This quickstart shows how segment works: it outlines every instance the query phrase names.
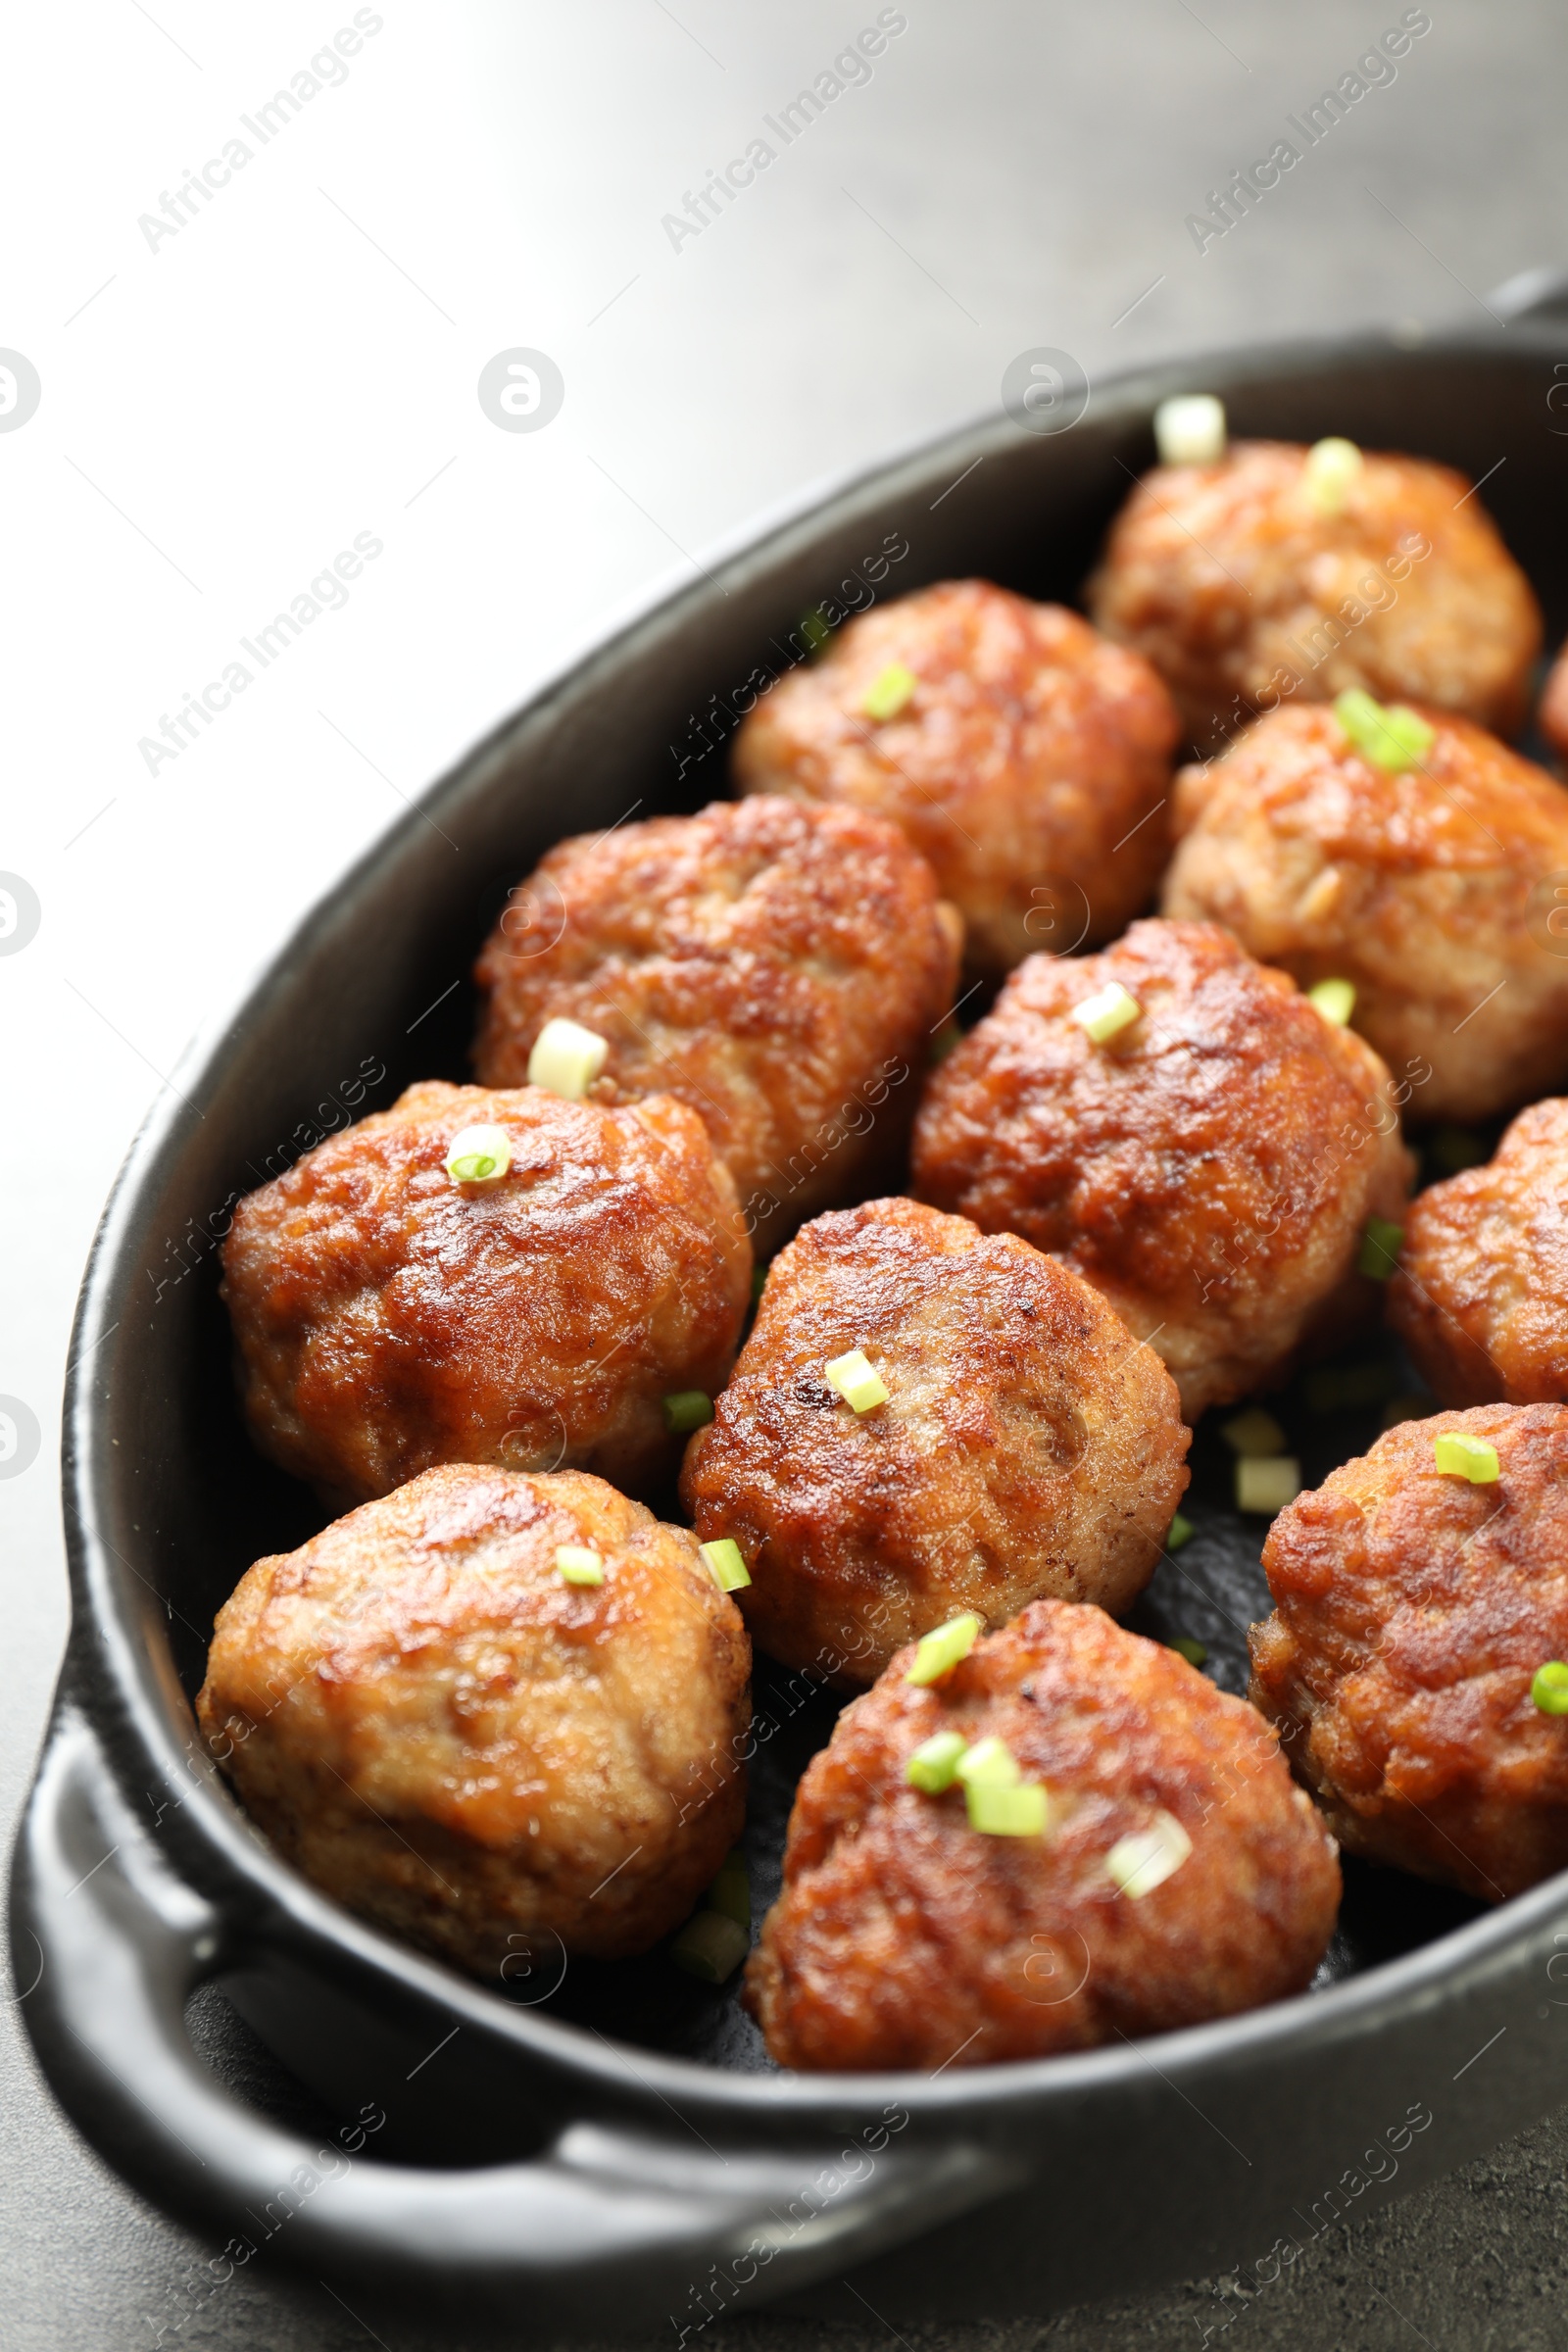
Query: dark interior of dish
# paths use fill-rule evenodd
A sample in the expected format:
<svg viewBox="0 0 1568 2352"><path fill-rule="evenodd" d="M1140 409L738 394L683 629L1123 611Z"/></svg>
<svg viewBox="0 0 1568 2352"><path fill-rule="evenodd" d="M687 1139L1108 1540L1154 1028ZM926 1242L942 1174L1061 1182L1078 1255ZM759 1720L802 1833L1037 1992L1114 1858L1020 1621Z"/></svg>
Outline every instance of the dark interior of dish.
<svg viewBox="0 0 1568 2352"><path fill-rule="evenodd" d="M1542 598L1554 650L1568 614L1555 490L1568 455L1547 401L1553 372L1540 343L1501 356L1494 341L1484 354L1447 347L1441 358L1370 344L1348 357L1279 353L1219 378L1125 384L1067 432L1036 438L999 420L956 449L952 488L937 496L917 458L693 587L682 626L657 614L597 660L597 691L547 701L465 766L378 851L304 933L262 992L259 1017L199 1100L215 1132L248 1138L237 1158L218 1145L203 1174L189 1152L164 1208L165 1259L144 1269L158 1311L137 1349L137 1395L115 1389L111 1423L122 1447L145 1444L124 1524L155 1645L167 1637L187 1696L200 1686L213 1615L254 1557L296 1545L327 1517L312 1495L251 1451L234 1401L212 1222L228 1193L248 1190L327 1128L385 1103L416 1077L466 1078L475 1004L466 971L506 894L556 837L637 814L692 809L726 792L727 745L699 756L691 720L761 664L779 669L796 621L894 535L908 543L878 588L883 600L946 576L979 573L1031 596L1075 604L1108 520L1152 455L1149 410L1172 388L1221 390L1234 435L1310 440L1330 432L1453 464L1487 484L1482 496ZM1208 1673L1229 1691L1246 1689L1246 1628L1269 1607L1258 1556L1266 1523L1231 1508L1231 1462L1214 1415L1198 1432L1186 1513L1198 1531L1178 1556L1165 1560L1129 1621L1137 1632L1203 1642ZM513 1983L509 1994L632 2043L744 2071L768 2068L759 2032L739 2006L738 1977L718 1990L694 1983L657 1951L638 1961L550 1969ZM746 1838L757 1919L777 1890L784 1826L799 1772L828 1738L841 1700L759 1656L755 1691L760 1733ZM1478 1906L1402 1874L1349 1862L1341 1924L1315 1983L1332 1983L1446 1934ZM1385 1406L1315 1412L1301 1379L1269 1402L1310 1486L1377 1436ZM1387 1397L1418 1387L1389 1341L1373 1340L1358 1355ZM343 1088L367 1062L386 1075L347 1110ZM164 1406L173 1401L180 1443L170 1446Z"/></svg>

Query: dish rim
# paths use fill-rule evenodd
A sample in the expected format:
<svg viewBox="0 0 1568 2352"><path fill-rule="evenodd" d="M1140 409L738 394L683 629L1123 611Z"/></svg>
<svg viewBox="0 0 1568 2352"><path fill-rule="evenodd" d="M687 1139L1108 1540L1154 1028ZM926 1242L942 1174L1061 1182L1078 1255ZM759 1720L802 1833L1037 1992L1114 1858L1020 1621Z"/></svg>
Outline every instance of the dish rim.
<svg viewBox="0 0 1568 2352"><path fill-rule="evenodd" d="M895 2098L911 2113L938 2118L1077 2100L1135 2079L1152 2061L1184 2076L1229 2072L1372 2033L1395 2015L1443 1996L1508 1957L1564 1909L1568 1872L1343 1982L1248 2011L1116 2045L930 2074L905 2070L791 2076L744 2072L595 2035L591 2029L510 2002L340 1908L263 1842L212 1763L181 1743L174 1716L188 1705L172 1657L156 1658L130 1584L137 1571L114 1566L109 1534L120 1497L100 1383L165 1174L188 1145L192 1112L210 1101L230 1042L241 1027L263 1021L312 932L346 909L382 866L402 859L410 835L504 758L514 735L591 687L595 671L625 656L645 629L681 626L681 605L707 595L707 583L661 577L532 688L526 700L470 747L340 873L199 1028L130 1141L94 1236L73 1324L63 1421L62 1495L73 1594L65 1675L81 1670L77 1694L123 1786L129 1761L178 1794L172 1833L154 1830L157 1842L200 1865L195 1884L222 1910L251 1894L251 1943L330 1947L552 2069L623 2094L627 2052L650 2087L716 2115L766 2111L805 2125L834 2121L850 2102ZM1501 330L1460 327L1405 347L1377 332L1300 338L1139 364L1091 390L1090 410L1145 422L1152 396L1354 365L1358 361L1427 363L1557 348L1559 335L1519 322ZM880 462L820 478L732 531L701 568L719 584L751 567L782 565L792 543L836 505L888 497L901 476L1009 446L1016 427L990 412L942 432L913 439Z"/></svg>

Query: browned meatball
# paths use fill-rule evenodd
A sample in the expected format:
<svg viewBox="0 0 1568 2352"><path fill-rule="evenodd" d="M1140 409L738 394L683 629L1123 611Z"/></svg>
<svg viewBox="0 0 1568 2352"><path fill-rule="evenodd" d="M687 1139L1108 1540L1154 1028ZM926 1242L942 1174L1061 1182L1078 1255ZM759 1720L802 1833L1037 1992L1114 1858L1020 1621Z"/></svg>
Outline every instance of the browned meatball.
<svg viewBox="0 0 1568 2352"><path fill-rule="evenodd" d="M1105 1295L1135 1336L1147 1338L1176 1377L1186 1418L1284 1377L1300 1349L1336 1341L1376 1304L1377 1286L1353 1270L1369 1217L1399 1218L1411 1175L1386 1070L1369 1046L1324 1019L1284 975L1257 964L1215 925L1142 921L1108 952L1079 959L1030 958L1006 983L995 1006L933 1075L914 1132L914 1188L923 1199L973 1218L986 1232L1012 1231L1061 1257ZM1073 1013L1114 983L1142 1009L1128 1025L1098 1045Z"/></svg>
<svg viewBox="0 0 1568 2352"><path fill-rule="evenodd" d="M892 824L851 809L807 808L777 798L712 805L695 817L663 817L560 843L520 891L481 953L475 977L490 994L474 1053L486 1085L520 1086L545 1022L564 1016L606 1038L610 1055L590 1096L611 1103L667 1091L702 1115L738 1187L749 1233L766 1252L806 1215L853 1195L900 1158L933 1034L952 1005L962 928L925 864Z"/></svg>
<svg viewBox="0 0 1568 2352"><path fill-rule="evenodd" d="M662 1408L666 1394L720 1387L740 1337L753 1263L730 1181L696 1115L666 1096L621 1109L568 1102L539 1089L489 1091L430 1081L306 1154L292 1170L240 1202L224 1250L223 1289L238 1345L246 1414L257 1445L281 1466L344 1500L385 1494L435 1462L491 1461L517 1468L591 1467L633 1489L646 1488L679 1458ZM511 1167L489 1190L454 1182L445 1168L450 1147L463 1130L497 1125L511 1142Z"/></svg>
<svg viewBox="0 0 1568 2352"><path fill-rule="evenodd" d="M1568 645L1565 645L1556 658L1548 674L1538 713L1540 731L1560 760L1568 762Z"/></svg>
<svg viewBox="0 0 1568 2352"><path fill-rule="evenodd" d="M1059 606L1040 605L981 580L943 583L849 621L816 664L791 672L760 701L737 735L733 767L740 789L855 806L895 819L926 857L966 923L968 960L977 971L1001 974L1034 950L1060 952L1112 937L1149 903L1168 851L1163 809L1180 726L1169 696L1147 662L1103 641L1078 616ZM868 714L865 702L896 664L912 673L912 692L886 719Z"/></svg>
<svg viewBox="0 0 1568 2352"><path fill-rule="evenodd" d="M1275 1518L1263 1554L1276 1613L1251 1632L1253 1700L1279 1725L1290 1758L1346 1849L1495 1901L1568 1866L1568 1722L1533 1704L1532 1680L1544 1663L1568 1659L1568 1407L1553 1403L1519 1408L1497 1404L1402 1423ZM1491 1443L1501 1477L1484 1485L1437 1470L1434 1440L1454 1431Z"/></svg>
<svg viewBox="0 0 1568 2352"><path fill-rule="evenodd" d="M1514 1404L1568 1400L1568 1099L1540 1102L1514 1119L1492 1161L1431 1187L1416 1199L1407 1217L1399 1267L1390 1287L1390 1316L1423 1377L1444 1404L1461 1407L1499 1399Z"/></svg>
<svg viewBox="0 0 1568 2352"><path fill-rule="evenodd" d="M1187 1481L1188 1436L1171 1377L1086 1282L1010 1234L984 1237L970 1221L897 1198L827 1215L805 1227L772 1266L749 1342L710 1424L692 1440L682 1476L682 1498L702 1538L737 1541L754 1579L740 1599L753 1638L774 1657L853 1689L870 1684L904 1643L968 1609L996 1628L1043 1593L1124 1610L1150 1579ZM830 1386L823 1368L858 1348L888 1392L885 1401L858 1412Z"/></svg>
<svg viewBox="0 0 1568 2352"><path fill-rule="evenodd" d="M852 1704L803 1779L790 1823L782 1891L750 1963L746 1987L776 2062L795 2069L940 2068L1049 2054L1194 2024L1278 1999L1305 1987L1333 1931L1341 1886L1334 1846L1284 1764L1271 1731L1246 1702L1223 1694L1172 1651L1121 1630L1097 1608L1039 1600L932 1688L906 1681L914 1652L901 1652L872 1691ZM1048 1791L1044 1836L989 1835L970 1826L961 1788L927 1794L905 1778L912 1751L940 1733L1003 1741L1027 1781ZM1175 1865L1162 1877L1152 1859L1134 1876L1135 1838Z"/></svg>
<svg viewBox="0 0 1568 2352"><path fill-rule="evenodd" d="M1170 685L1193 742L1213 749L1257 710L1273 710L1286 697L1319 702L1357 686L1384 700L1419 699L1510 734L1520 726L1543 625L1534 594L1463 474L1408 456L1369 453L1337 513L1321 513L1309 492L1305 447L1267 441L1235 443L1217 464L1156 467L1135 488L1111 529L1102 564L1088 588L1091 615L1105 633L1145 655Z"/></svg>
<svg viewBox="0 0 1568 2352"><path fill-rule="evenodd" d="M1289 970L1304 988L1330 976L1354 982L1354 1024L1395 1069L1413 1078L1410 1116L1465 1120L1488 1117L1568 1078L1568 943L1550 933L1552 879L1568 875L1568 792L1470 721L1424 710L1436 738L1417 765L1393 774L1359 753L1331 708L1296 706L1261 720L1217 763L1183 770L1176 787L1177 855L1164 884L1165 913L1223 922L1255 956Z"/></svg>
<svg viewBox="0 0 1568 2352"><path fill-rule="evenodd" d="M293 1553L256 1561L219 1614L197 1713L203 1733L252 1817L298 1870L352 1910L474 1974L542 1980L561 1951L610 1957L642 1952L682 1920L717 1869L743 1822L751 1650L736 1610L701 1564L694 1540L590 1475L530 1475L450 1464L348 1514ZM567 1584L557 1565L561 1545L597 1556L600 1584Z"/></svg>

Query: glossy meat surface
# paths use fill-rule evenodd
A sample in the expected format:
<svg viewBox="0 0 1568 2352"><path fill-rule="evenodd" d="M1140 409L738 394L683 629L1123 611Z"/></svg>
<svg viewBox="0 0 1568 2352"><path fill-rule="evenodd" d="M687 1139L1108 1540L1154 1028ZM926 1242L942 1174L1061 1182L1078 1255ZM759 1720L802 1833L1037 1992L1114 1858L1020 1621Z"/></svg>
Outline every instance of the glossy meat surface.
<svg viewBox="0 0 1568 2352"><path fill-rule="evenodd" d="M742 1822L751 1650L737 1613L699 1561L694 1541L593 1477L571 1471L535 1477L455 1464L432 1471L329 1526L294 1553L258 1560L219 1614L198 1712L203 1734L253 1819L291 1863L349 1909L498 1985L525 1976L544 1986L564 1956L641 1953L683 1919L720 1864ZM605 1564L600 1587L568 1587L554 1567L560 1544L595 1549Z"/></svg>
<svg viewBox="0 0 1568 2352"><path fill-rule="evenodd" d="M1136 1337L1147 1339L1176 1376L1187 1418L1283 1377L1299 1350L1343 1336L1377 1307L1376 1286L1352 1271L1369 1216L1399 1220L1410 1175L1387 1070L1364 1041L1328 1023L1284 975L1255 963L1217 926L1153 920L1137 924L1108 952L1073 960L1034 957L1009 978L993 1009L932 1076L916 1126L912 1161L916 1193L993 1232L1012 1231L1058 1256L1102 1291ZM1072 1008L1115 981L1143 1006L1141 1017L1102 1046L1092 1043Z"/></svg>
<svg viewBox="0 0 1568 2352"><path fill-rule="evenodd" d="M727 1535L739 1543L754 1581L738 1597L755 1641L773 1656L850 1688L870 1684L904 1643L969 1608L997 1628L1044 1593L1123 1611L1152 1575L1185 1486L1188 1440L1172 1379L1087 1282L1009 1233L985 1237L973 1224L901 1198L825 1215L804 1228L771 1267L755 1326L710 1424L691 1441L681 1494L703 1539ZM859 1348L890 1393L887 1401L859 1414L825 1380L824 1364Z"/></svg>
<svg viewBox="0 0 1568 2352"><path fill-rule="evenodd" d="M1181 771L1175 793L1179 846L1163 890L1166 915L1223 922L1257 958L1286 968L1305 988L1326 977L1349 978L1357 990L1353 1021L1397 1075L1412 1078L1409 1116L1425 1120L1488 1118L1568 1079L1568 936L1553 887L1560 876L1568 906L1568 790L1478 727L1426 709L1437 739L1418 766L1390 774L1354 749L1331 710L1296 705L1263 719L1220 761Z"/></svg>
<svg viewBox="0 0 1568 2352"><path fill-rule="evenodd" d="M1415 1199L1407 1218L1398 1270L1390 1286L1390 1317L1422 1376L1445 1405L1459 1407L1495 1400L1516 1404L1568 1400L1568 1101L1559 1098L1536 1103L1513 1120L1492 1161L1431 1186Z"/></svg>
<svg viewBox="0 0 1568 2352"><path fill-rule="evenodd" d="M982 580L944 582L848 621L816 662L792 671L756 707L737 736L733 765L740 788L874 810L900 824L934 866L943 890L964 915L969 962L977 970L1001 974L1033 951L1063 952L1111 937L1148 906L1168 851L1163 808L1179 729L1171 700L1152 668L1060 606L1037 604ZM878 722L861 708L867 693L894 662L914 673L916 691L892 716Z"/></svg>
<svg viewBox="0 0 1568 2352"><path fill-rule="evenodd" d="M1542 1713L1531 1700L1532 1678L1545 1661L1568 1659L1568 1405L1494 1405L1400 1424L1277 1517L1263 1554L1276 1613L1251 1632L1253 1699L1279 1727L1293 1764L1347 1850L1455 1886L1487 1901L1518 1892L1568 1864L1568 1718ZM1434 1439L1446 1431L1487 1440L1499 1456L1499 1480L1480 1485L1436 1469Z"/></svg>
<svg viewBox="0 0 1568 2352"><path fill-rule="evenodd" d="M1333 1930L1341 1885L1334 1847L1303 1792L1294 1788L1271 1730L1246 1702L1223 1694L1172 1651L1119 1629L1098 1609L1043 1599L988 1639L938 1687L913 1688L904 1678L913 1653L901 1652L872 1691L852 1704L803 1779L790 1825L783 1888L748 1969L748 1993L777 2063L801 2069L941 2068L1045 2055L1159 2032L1250 2008L1304 1988ZM991 1837L969 1827L961 1788L928 1796L905 1782L913 1748L942 1731L1004 1740L1027 1780L1045 1784L1050 1808L1044 1837ZM1106 1865L1120 1839L1147 1834L1164 1813L1181 1826L1192 1851L1164 1882L1136 1896L1121 1892Z"/></svg>
<svg viewBox="0 0 1568 2352"><path fill-rule="evenodd" d="M673 1095L702 1116L734 1178L757 1249L769 1252L805 1216L865 1189L900 1156L931 1040L953 1002L960 927L924 862L896 828L874 815L773 799L714 804L694 817L661 817L560 843L514 896L475 966L486 1000L474 1065L487 1086L521 1086L538 1033L550 1018L566 1017L607 1038L611 1052L592 1098L612 1104L658 1092Z"/></svg>
<svg viewBox="0 0 1568 2352"><path fill-rule="evenodd" d="M1306 492L1306 448L1296 444L1241 441L1217 465L1154 467L1135 488L1112 526L1102 563L1088 590L1091 616L1107 635L1143 654L1171 687L1191 740L1201 749L1217 749L1253 715L1290 699L1320 703L1352 686L1383 700L1428 702L1508 735L1521 726L1543 624L1534 593L1464 475L1412 457L1370 452L1340 512L1321 514Z"/></svg>
<svg viewBox="0 0 1568 2352"><path fill-rule="evenodd" d="M520 1469L591 1468L636 1490L675 1467L680 1446L664 1429L663 1395L723 1385L741 1331L753 1263L730 1181L696 1115L666 1096L618 1109L565 1102L535 1087L496 1092L430 1081L306 1154L291 1170L239 1203L225 1247L223 1291L236 1336L247 1420L261 1450L336 1500L383 1494L439 1461L490 1461ZM503 1182L483 1193L454 1184L444 1168L450 1145L464 1128L495 1124L509 1136L513 1164Z"/></svg>

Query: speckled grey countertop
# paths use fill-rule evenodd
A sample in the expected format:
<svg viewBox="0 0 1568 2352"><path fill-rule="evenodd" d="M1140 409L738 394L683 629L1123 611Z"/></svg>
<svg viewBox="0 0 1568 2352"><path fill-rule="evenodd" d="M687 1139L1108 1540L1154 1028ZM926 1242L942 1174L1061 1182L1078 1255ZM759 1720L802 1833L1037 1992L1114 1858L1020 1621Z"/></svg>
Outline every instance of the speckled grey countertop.
<svg viewBox="0 0 1568 2352"><path fill-rule="evenodd" d="M877 12L814 0L772 11L723 0L606 0L580 11L513 0L429 0L356 12L294 0L241 16L209 0L92 0L85 10L26 12L7 28L10 255L0 344L37 369L37 412L0 433L6 511L3 865L37 894L37 936L0 962L14 1116L0 1145L0 1206L9 1283L0 1388L37 1419L37 1453L0 1479L9 1676L0 1733L0 1794L16 1811L40 1736L67 1618L53 1458L72 1298L97 1211L136 1119L192 1030L420 784L614 614L800 487L996 403L1006 363L1033 346L1065 348L1096 380L1139 358L1256 336L1382 324L1411 342L1527 266L1568 259L1568 17L1548 0L1431 0L1430 10L1175 0L908 0L878 63L695 234L676 227L692 194ZM1211 2281L1038 2322L902 2331L918 2352L1109 2352L1145 2345L1528 2352L1563 2342L1565 2113L1443 2182L1326 2233L1269 2284ZM204 2248L148 2209L75 2140L37 2075L12 2000L0 2033L0 2339L10 2352L348 2352L373 2338L328 2289L252 2269L214 2290ZM1431 24L1244 221L1205 235L1208 193L1412 12ZM202 732L170 718L360 530L385 545L354 595ZM565 385L561 416L537 435L498 432L474 394L485 363L520 346L549 353ZM864 2328L760 2317L709 2329L710 2352L893 2341L868 2313ZM214 2063L263 2101L279 2095L265 2060L216 2015ZM380 2324L387 2352L460 2341Z"/></svg>

